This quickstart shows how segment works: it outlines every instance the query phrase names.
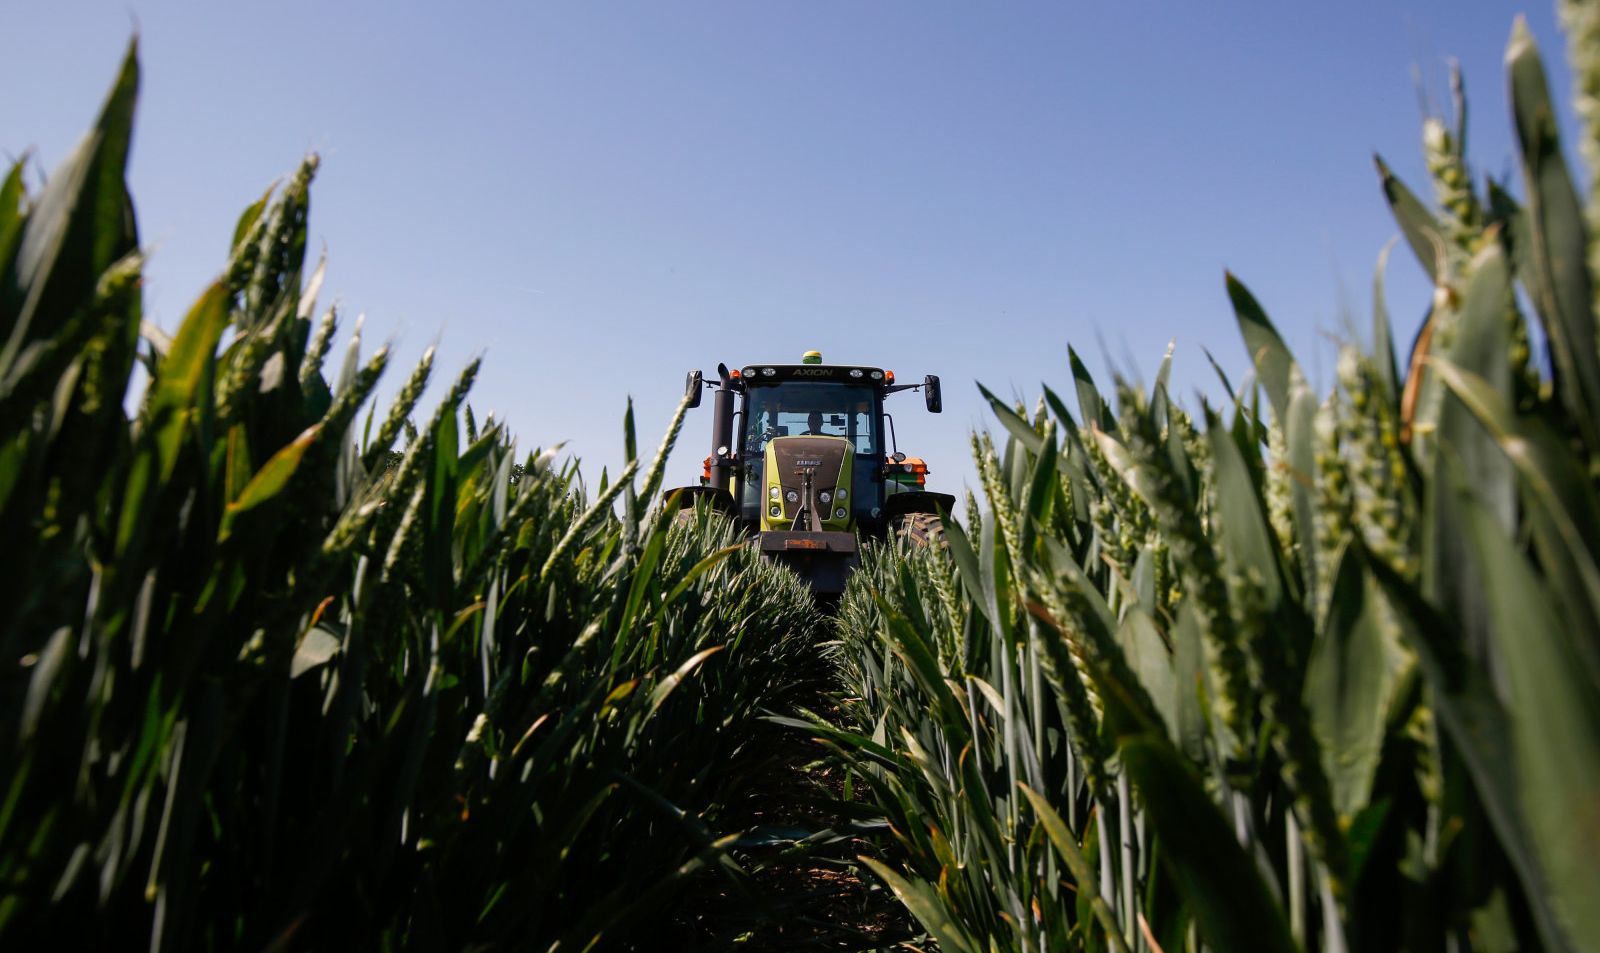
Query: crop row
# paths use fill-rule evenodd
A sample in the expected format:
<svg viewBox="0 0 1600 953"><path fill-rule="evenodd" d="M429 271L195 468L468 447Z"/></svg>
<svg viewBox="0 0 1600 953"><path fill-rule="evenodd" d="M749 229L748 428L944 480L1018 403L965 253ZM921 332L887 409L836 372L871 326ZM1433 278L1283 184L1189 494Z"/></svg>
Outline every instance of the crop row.
<svg viewBox="0 0 1600 953"><path fill-rule="evenodd" d="M142 319L140 248L124 174L139 77L132 49L91 134L36 195L27 194L19 161L0 184L0 530L7 543L0 604L0 945L8 949L577 949L665 944L674 900L707 868L738 879L718 817L774 756L762 710L794 690L814 627L809 594L791 574L758 562L723 522L666 520L648 509L683 412L642 474L629 409L626 470L590 493L554 449L521 455L499 422L477 423L465 401L477 364L461 372L423 425L412 422L433 366L426 354L382 416L370 396L390 357L385 347L364 355L359 325L333 378L324 372L338 316L314 311L322 270L303 271L313 160L241 215L224 271L169 337ZM136 367L149 379L132 415L123 410Z"/></svg>
<svg viewBox="0 0 1600 953"><path fill-rule="evenodd" d="M811 724L852 763L856 782L889 816L904 859L875 868L948 953L1063 950L1579 950L1600 948L1600 587L1600 351L1595 307L1600 201L1584 206L1564 164L1539 54L1519 23L1506 55L1524 198L1492 180L1480 191L1467 173L1459 77L1455 126L1430 118L1423 139L1439 205L1431 210L1378 162L1384 191L1406 240L1438 290L1409 362L1397 368L1378 267L1370 347L1344 346L1334 388L1319 395L1253 296L1231 275L1226 285L1255 371L1252 381L1193 418L1168 394L1166 362L1149 391L1119 381L1111 401L1072 354L1076 410L1049 388L1033 411L989 397L1006 440L974 439L983 499L969 499L965 528L949 526L949 559L935 553L879 554L852 581L839 617L840 662L850 696L847 725ZM1600 90L1600 20L1574 3L1568 11L1583 95Z"/></svg>

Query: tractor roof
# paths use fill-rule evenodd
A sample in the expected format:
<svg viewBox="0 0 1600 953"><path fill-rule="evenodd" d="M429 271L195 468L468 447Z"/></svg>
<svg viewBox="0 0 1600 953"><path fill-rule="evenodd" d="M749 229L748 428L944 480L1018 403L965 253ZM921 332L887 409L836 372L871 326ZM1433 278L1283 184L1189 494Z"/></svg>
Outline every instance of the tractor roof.
<svg viewBox="0 0 1600 953"><path fill-rule="evenodd" d="M816 363L802 364L758 364L746 365L737 373L742 381L748 385L758 385L791 381L807 381L863 384L885 386L893 382L892 372L885 372L882 368L854 365L831 365Z"/></svg>

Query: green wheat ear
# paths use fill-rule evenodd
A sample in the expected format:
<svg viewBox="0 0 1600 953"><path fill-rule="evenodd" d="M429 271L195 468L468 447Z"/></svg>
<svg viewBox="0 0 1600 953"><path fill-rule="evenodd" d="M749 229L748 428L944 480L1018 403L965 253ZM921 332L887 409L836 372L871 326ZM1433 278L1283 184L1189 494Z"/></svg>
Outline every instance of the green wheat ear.
<svg viewBox="0 0 1600 953"><path fill-rule="evenodd" d="M1399 425L1388 402L1380 397L1376 370L1369 359L1350 346L1341 350L1337 375L1348 397L1350 411L1341 418L1343 451L1350 475L1354 514L1370 550L1408 580L1415 580L1420 567L1413 527L1417 525L1418 513L1409 480L1409 471L1401 448Z"/></svg>

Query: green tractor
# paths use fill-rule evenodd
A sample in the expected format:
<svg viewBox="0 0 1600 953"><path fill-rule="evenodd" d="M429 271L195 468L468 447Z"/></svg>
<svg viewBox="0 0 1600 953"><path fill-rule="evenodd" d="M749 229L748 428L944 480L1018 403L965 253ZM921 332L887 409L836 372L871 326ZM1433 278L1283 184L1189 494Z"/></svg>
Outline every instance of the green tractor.
<svg viewBox="0 0 1600 953"><path fill-rule="evenodd" d="M942 520L954 504L954 496L925 490L926 464L897 451L892 417L884 411L885 397L905 390L922 390L927 411L942 412L939 377L930 375L918 383L896 384L893 372L873 367L823 364L819 352L810 351L799 364L759 364L733 370L719 364L717 381L706 381L701 370L689 373L685 391L691 407L699 405L704 388L713 388L712 454L706 458L700 484L668 492L685 509L700 499L729 514L750 532L763 555L792 567L820 596L837 596L858 562L859 539L897 536L919 545L942 543Z"/></svg>

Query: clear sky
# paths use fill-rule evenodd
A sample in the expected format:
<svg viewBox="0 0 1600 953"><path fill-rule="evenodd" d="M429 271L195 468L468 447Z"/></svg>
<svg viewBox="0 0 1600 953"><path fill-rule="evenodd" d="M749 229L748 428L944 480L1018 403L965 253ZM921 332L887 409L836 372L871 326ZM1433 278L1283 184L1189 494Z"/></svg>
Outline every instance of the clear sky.
<svg viewBox="0 0 1600 953"><path fill-rule="evenodd" d="M313 195L311 248L330 256L323 300L340 302L347 328L364 311L367 341L396 343L390 392L429 343L441 345L435 394L473 353L486 357L472 405L509 421L524 449L568 439L591 478L619 461L625 394L635 399L642 446L654 447L690 369L790 360L815 347L830 361L886 365L903 379L943 377L946 413L930 417L913 394L892 402L901 448L929 458L934 487L957 491L972 478L966 436L990 419L972 382L1033 402L1041 380L1070 395L1069 341L1105 376L1104 356L1149 381L1170 338L1177 338L1174 380L1184 394L1220 392L1200 348L1208 347L1237 382L1248 365L1223 288L1224 267L1244 278L1324 387L1349 314L1366 329L1374 260L1394 232L1369 159L1378 151L1418 190L1426 189L1419 144L1422 99L1446 108L1448 57L1466 70L1475 172L1502 178L1513 170L1502 60L1514 15L1525 11L1563 100L1571 86L1551 2L1127 3L768 0L525 3L215 2L135 0L0 0L0 156L31 150L45 169L59 162L90 123L131 32L139 30L145 76L130 176L150 259L146 309L168 330L221 267L237 213L311 149L324 157ZM1428 300L1416 265L1402 246L1392 257L1390 303L1404 348ZM709 403L691 414L668 484L692 482L709 440Z"/></svg>

